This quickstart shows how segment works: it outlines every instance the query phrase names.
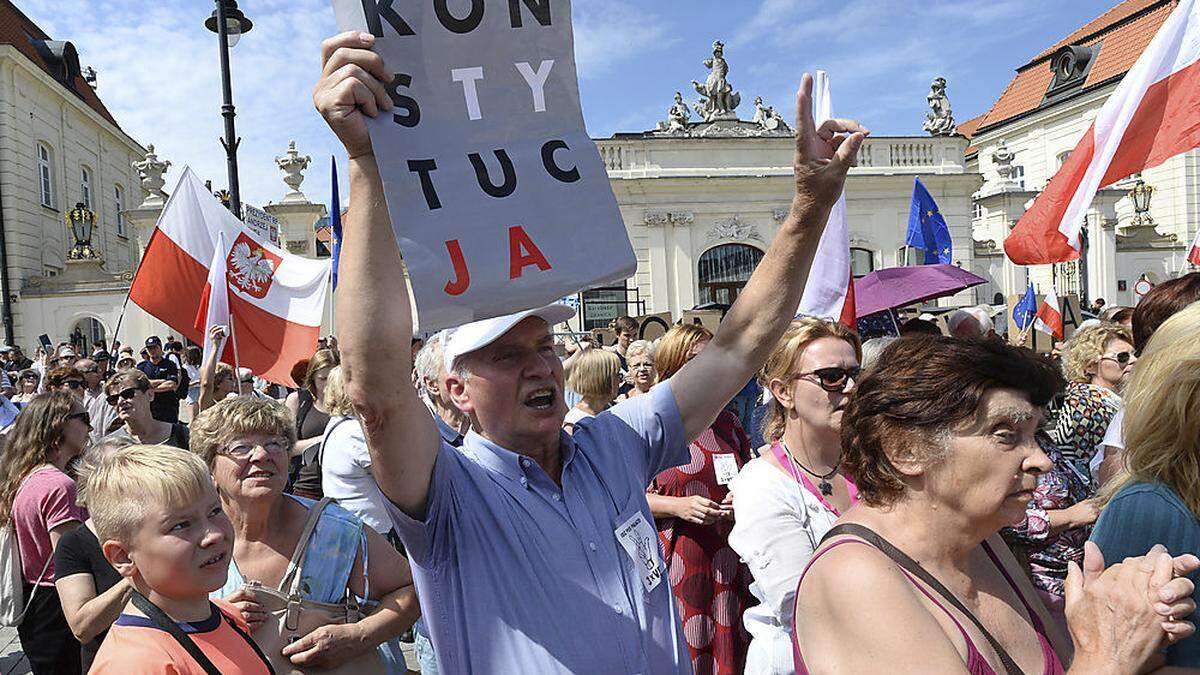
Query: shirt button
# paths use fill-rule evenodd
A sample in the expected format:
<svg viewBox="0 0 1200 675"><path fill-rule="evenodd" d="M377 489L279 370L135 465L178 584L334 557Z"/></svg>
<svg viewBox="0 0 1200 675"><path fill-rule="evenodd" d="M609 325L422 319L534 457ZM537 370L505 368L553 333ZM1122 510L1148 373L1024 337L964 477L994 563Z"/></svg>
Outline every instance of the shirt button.
<svg viewBox="0 0 1200 675"><path fill-rule="evenodd" d="M522 477L519 481L522 486L523 487L528 488L528 481L526 478Z"/></svg>
<svg viewBox="0 0 1200 675"><path fill-rule="evenodd" d="M615 610L617 614L623 614L623 608L618 604L619 605L614 605L614 610Z"/></svg>
<svg viewBox="0 0 1200 675"><path fill-rule="evenodd" d="M556 493L552 495L552 498L556 501L562 501L562 497L558 494Z"/></svg>
<svg viewBox="0 0 1200 675"><path fill-rule="evenodd" d="M598 548L596 543L594 542L590 542L589 541L588 546L591 551L597 551Z"/></svg>
<svg viewBox="0 0 1200 675"><path fill-rule="evenodd" d="M528 468L530 465L531 461L527 458L520 458L520 463L523 467Z"/></svg>

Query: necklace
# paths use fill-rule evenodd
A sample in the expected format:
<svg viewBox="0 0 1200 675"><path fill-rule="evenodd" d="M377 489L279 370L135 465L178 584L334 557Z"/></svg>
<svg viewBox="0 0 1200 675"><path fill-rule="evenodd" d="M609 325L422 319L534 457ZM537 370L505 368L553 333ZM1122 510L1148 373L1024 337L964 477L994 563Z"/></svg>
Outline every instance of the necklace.
<svg viewBox="0 0 1200 675"><path fill-rule="evenodd" d="M815 472L809 469L797 460L787 444L780 438L780 443L793 463L810 475L819 480L818 487L821 493L826 496L832 495L832 485L828 480L837 473L840 466L840 455L838 460L830 471L823 475Z"/></svg>

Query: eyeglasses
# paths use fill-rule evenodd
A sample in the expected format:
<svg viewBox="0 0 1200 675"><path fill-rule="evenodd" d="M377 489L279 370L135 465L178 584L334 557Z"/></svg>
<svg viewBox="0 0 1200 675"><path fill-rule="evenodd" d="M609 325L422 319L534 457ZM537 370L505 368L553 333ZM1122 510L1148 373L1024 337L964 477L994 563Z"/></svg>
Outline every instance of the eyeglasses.
<svg viewBox="0 0 1200 675"><path fill-rule="evenodd" d="M83 388L84 384L82 380L67 380L63 382L63 385L68 387L71 389L78 389Z"/></svg>
<svg viewBox="0 0 1200 675"><path fill-rule="evenodd" d="M99 368L91 368L87 369L78 369L83 374L94 374L99 372Z"/></svg>
<svg viewBox="0 0 1200 675"><path fill-rule="evenodd" d="M90 428L91 426L90 421L90 417L89 413L85 412L78 412L70 414L65 418L68 420L78 420L82 422Z"/></svg>
<svg viewBox="0 0 1200 675"><path fill-rule="evenodd" d="M109 394L106 398L107 403L111 406L116 406L120 399L131 400L142 390L137 388L129 388L114 394Z"/></svg>
<svg viewBox="0 0 1200 675"><path fill-rule="evenodd" d="M242 460L250 456L253 452L255 448L260 447L269 454L281 454L287 449L284 439L275 438L262 443L255 443L239 442L231 446L225 447L218 452L235 459Z"/></svg>
<svg viewBox="0 0 1200 675"><path fill-rule="evenodd" d="M811 372L798 374L797 378L806 379L817 384L823 389L829 392L839 392L843 391L849 380L857 381L861 373L861 367L844 368L840 367L819 368Z"/></svg>
<svg viewBox="0 0 1200 675"><path fill-rule="evenodd" d="M1106 360L1115 362L1123 366L1127 365L1130 363L1134 356L1133 352L1129 351L1123 351L1113 354L1106 354L1101 357L1101 360Z"/></svg>
<svg viewBox="0 0 1200 675"><path fill-rule="evenodd" d="M654 362L642 362L644 363L633 364L629 364L630 370L652 370L656 367Z"/></svg>

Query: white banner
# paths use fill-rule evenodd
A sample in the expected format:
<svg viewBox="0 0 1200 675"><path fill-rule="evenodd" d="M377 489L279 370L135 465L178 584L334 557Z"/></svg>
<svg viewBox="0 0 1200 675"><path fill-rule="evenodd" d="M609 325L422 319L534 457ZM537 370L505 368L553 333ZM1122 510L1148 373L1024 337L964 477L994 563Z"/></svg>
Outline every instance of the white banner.
<svg viewBox="0 0 1200 675"><path fill-rule="evenodd" d="M280 246L280 224L278 219L264 210L246 203L243 207L244 216L243 221L247 228L257 235L259 239L268 240L276 246Z"/></svg>
<svg viewBox="0 0 1200 675"><path fill-rule="evenodd" d="M393 226L410 276L421 330L432 330L546 304L586 287L629 277L637 266L600 154L585 130L579 100L569 0L466 0L398 3L391 0L332 0L340 30L361 30L376 35L375 48L396 78L387 86L396 108L369 121L373 145L383 179Z"/></svg>

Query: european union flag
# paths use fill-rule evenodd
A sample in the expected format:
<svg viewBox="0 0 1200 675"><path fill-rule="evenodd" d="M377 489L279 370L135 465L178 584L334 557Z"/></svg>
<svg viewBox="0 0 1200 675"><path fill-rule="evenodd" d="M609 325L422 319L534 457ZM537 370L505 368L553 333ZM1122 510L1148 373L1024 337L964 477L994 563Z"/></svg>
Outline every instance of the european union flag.
<svg viewBox="0 0 1200 675"><path fill-rule="evenodd" d="M923 264L952 263L952 243L948 227L935 202L919 178L915 178L906 242L910 246L923 249L925 253Z"/></svg>
<svg viewBox="0 0 1200 675"><path fill-rule="evenodd" d="M331 281L333 290L336 291L338 280L338 270L340 258L340 249L342 237L341 213L339 195L339 190L336 166L336 158L331 157L332 188L330 222L331 234L331 256L332 260L331 271Z"/></svg>
<svg viewBox="0 0 1200 675"><path fill-rule="evenodd" d="M1037 312L1037 304L1033 286L1030 283L1025 294L1014 306L1012 316L1017 329L1025 331L1034 320Z"/></svg>

